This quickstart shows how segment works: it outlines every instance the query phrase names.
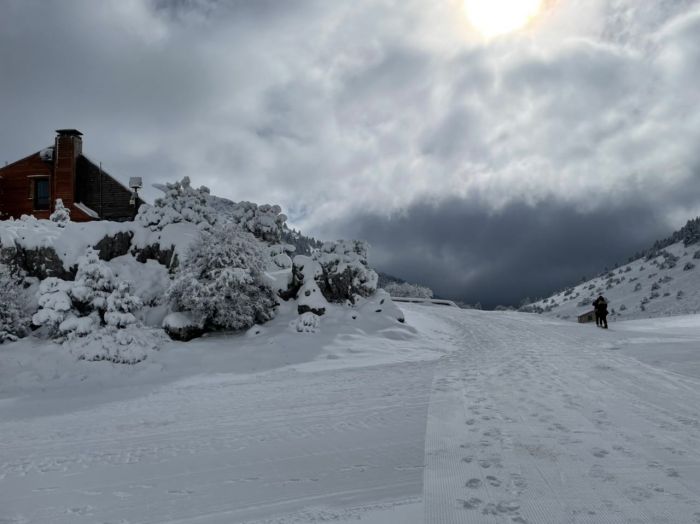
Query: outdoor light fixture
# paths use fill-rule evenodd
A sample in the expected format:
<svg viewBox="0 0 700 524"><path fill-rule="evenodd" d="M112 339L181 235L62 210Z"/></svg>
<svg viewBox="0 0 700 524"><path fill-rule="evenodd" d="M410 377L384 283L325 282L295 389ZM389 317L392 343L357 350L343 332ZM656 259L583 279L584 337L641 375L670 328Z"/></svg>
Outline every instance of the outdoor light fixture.
<svg viewBox="0 0 700 524"><path fill-rule="evenodd" d="M138 190L143 187L142 178L140 177L131 177L129 181L129 186L133 192L130 201L130 205L136 205L136 201L138 196Z"/></svg>

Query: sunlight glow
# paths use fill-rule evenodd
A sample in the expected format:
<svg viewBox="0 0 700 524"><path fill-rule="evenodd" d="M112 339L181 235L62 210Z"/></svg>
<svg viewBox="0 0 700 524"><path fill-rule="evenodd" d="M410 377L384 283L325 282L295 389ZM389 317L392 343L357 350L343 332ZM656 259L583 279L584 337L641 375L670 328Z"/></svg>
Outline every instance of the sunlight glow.
<svg viewBox="0 0 700 524"><path fill-rule="evenodd" d="M515 31L524 27L538 14L543 4L543 0L464 0L464 9L469 20L476 30L486 37L493 37Z"/></svg>

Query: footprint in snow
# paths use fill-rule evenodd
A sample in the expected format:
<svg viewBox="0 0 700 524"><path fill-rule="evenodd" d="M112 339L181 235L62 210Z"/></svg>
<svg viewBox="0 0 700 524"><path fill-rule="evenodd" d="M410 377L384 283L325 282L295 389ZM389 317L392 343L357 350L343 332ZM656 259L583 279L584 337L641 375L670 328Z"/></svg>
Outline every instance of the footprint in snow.
<svg viewBox="0 0 700 524"><path fill-rule="evenodd" d="M616 477L611 473L605 470L602 466L598 465L594 465L591 469L589 473L591 477L599 480L603 482L610 482L615 481Z"/></svg>
<svg viewBox="0 0 700 524"><path fill-rule="evenodd" d="M478 498L474 497L471 498L467 500L458 499L458 501L462 504L463 508L470 510L474 510L479 508L478 507L482 504L482 500Z"/></svg>
<svg viewBox="0 0 700 524"><path fill-rule="evenodd" d="M502 501L497 503L490 503L485 506L482 511L483 514L486 515L496 516L504 514L513 514L517 513L520 508L519 503L512 501Z"/></svg>
<svg viewBox="0 0 700 524"><path fill-rule="evenodd" d="M195 493L195 491L189 490L169 490L166 492L170 494L181 495L191 495Z"/></svg>
<svg viewBox="0 0 700 524"><path fill-rule="evenodd" d="M626 456L630 457L634 455L634 453L623 446L619 445L614 445L612 448L613 450L622 454Z"/></svg>
<svg viewBox="0 0 700 524"><path fill-rule="evenodd" d="M489 476L485 477L489 485L493 487L500 487L502 483L501 482L497 477L489 475Z"/></svg>
<svg viewBox="0 0 700 524"><path fill-rule="evenodd" d="M526 480L522 475L514 473L510 475L510 481L515 488L519 491L526 489L528 485Z"/></svg>
<svg viewBox="0 0 700 524"><path fill-rule="evenodd" d="M607 450L600 448L593 448L591 451L592 455L598 458L602 458L606 457L609 453Z"/></svg>
<svg viewBox="0 0 700 524"><path fill-rule="evenodd" d="M481 468L486 469L493 467L497 468L501 468L502 466L501 459L497 457L491 457L493 458L483 459L479 460L479 464Z"/></svg>
<svg viewBox="0 0 700 524"><path fill-rule="evenodd" d="M653 494L645 488L638 486L633 486L625 490L624 492L627 497L634 502L642 502L649 499L653 497Z"/></svg>
<svg viewBox="0 0 700 524"><path fill-rule="evenodd" d="M465 486L470 489L477 489L481 487L482 483L483 482L479 479L477 478L473 478L466 482Z"/></svg>

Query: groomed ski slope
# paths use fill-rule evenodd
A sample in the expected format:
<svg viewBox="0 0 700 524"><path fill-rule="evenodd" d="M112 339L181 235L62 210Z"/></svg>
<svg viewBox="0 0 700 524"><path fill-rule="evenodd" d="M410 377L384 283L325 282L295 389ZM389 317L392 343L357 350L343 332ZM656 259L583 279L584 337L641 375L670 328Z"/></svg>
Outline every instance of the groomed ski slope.
<svg viewBox="0 0 700 524"><path fill-rule="evenodd" d="M323 347L309 352L310 360L262 371L226 372L219 357L186 360L191 376L167 375L185 357L180 349L161 355L159 379L127 383L123 369L110 378L102 368L100 381L73 385L43 377L38 387L4 388L0 404L0 523L299 523L303 522L438 523L689 523L700 522L700 322L699 316L611 324L610 331L519 313L489 313L434 306L401 305L416 332L391 330L369 335L304 335L310 346L323 342ZM17 351L29 348L11 345L0 351L0 367L8 368ZM21 361L26 378L31 376L30 361ZM226 337L206 343L228 344Z"/></svg>

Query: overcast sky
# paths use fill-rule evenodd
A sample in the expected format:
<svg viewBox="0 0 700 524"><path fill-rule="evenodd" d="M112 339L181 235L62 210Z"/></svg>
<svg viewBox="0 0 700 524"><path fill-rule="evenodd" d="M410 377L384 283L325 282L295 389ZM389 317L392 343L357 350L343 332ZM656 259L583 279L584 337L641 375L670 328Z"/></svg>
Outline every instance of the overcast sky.
<svg viewBox="0 0 700 524"><path fill-rule="evenodd" d="M188 177L226 198L282 204L293 225L322 238L357 236L371 240L375 266L398 276L427 284L444 296L487 304L516 303L525 295L542 295L626 257L700 213L700 0L551 0L525 30L487 39L471 25L461 0L364 0L359 2L318 0L150 0L76 1L0 0L0 161L13 161L51 143L54 129L73 126L84 133L84 152L121 180L141 175L147 184Z"/></svg>

